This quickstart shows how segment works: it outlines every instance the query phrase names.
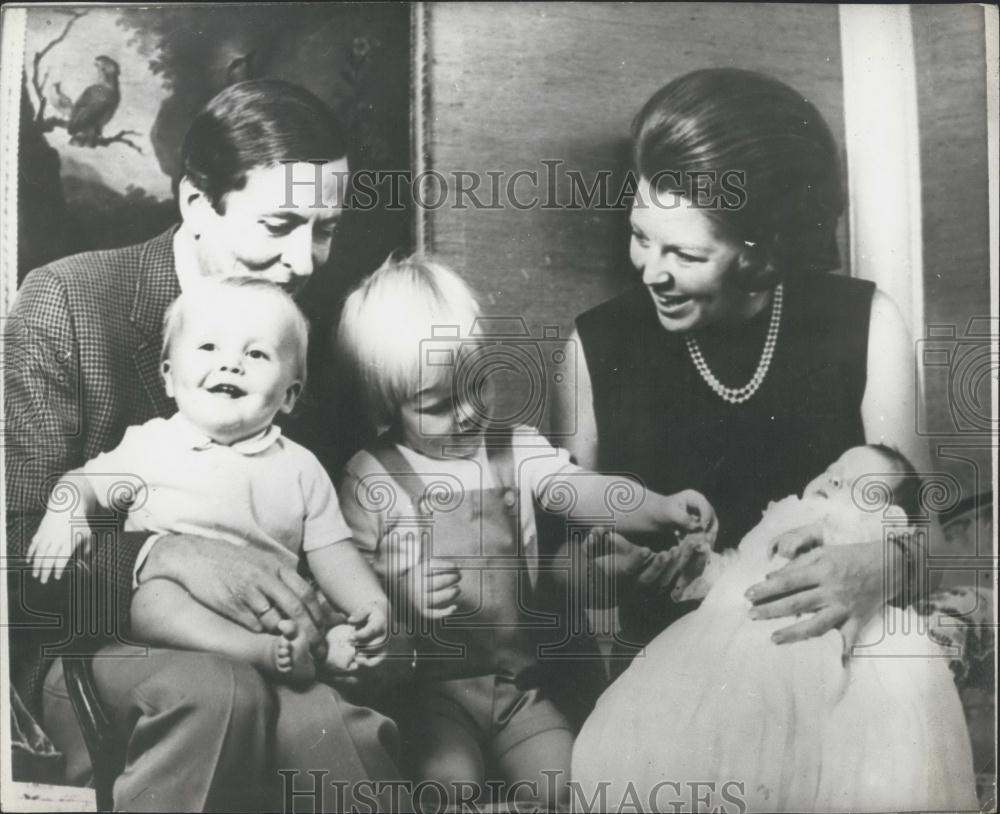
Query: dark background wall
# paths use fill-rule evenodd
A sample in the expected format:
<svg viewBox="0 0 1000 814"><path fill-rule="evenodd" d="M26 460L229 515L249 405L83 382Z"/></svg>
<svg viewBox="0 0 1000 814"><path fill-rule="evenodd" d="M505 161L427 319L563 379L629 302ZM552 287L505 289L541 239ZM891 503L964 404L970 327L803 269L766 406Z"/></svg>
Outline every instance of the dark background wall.
<svg viewBox="0 0 1000 814"><path fill-rule="evenodd" d="M545 195L543 160L557 159L591 179L598 170L613 170L617 190L627 164L627 135L632 116L654 91L672 78L699 67L732 66L761 70L790 83L815 103L827 119L839 144L843 144L844 123L837 8L831 5L635 4L456 3L430 6L427 33L429 91L428 146L431 167L446 174L454 170L499 171L535 170L541 174L539 194ZM627 210L598 211L594 208L462 211L446 206L427 214L430 246L476 282L495 312L521 314L532 327L555 323L568 331L576 314L621 289L632 278L627 259ZM562 173L558 183L558 201L570 199L570 184ZM531 184L523 180L517 188L526 195Z"/></svg>

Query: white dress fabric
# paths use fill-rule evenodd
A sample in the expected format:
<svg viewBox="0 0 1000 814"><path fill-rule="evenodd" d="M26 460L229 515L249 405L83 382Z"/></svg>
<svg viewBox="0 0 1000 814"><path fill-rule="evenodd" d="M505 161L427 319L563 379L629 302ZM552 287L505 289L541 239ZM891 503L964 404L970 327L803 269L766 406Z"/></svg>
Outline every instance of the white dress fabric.
<svg viewBox="0 0 1000 814"><path fill-rule="evenodd" d="M970 742L960 702L946 658L909 610L890 608L869 622L845 667L841 635L835 629L818 638L778 646L769 637L789 619L751 621L743 592L785 561L767 556L768 545L781 532L821 520L832 533L826 538L848 542L880 535L881 516L861 513L849 524L834 521L827 501L792 497L771 504L761 521L730 555L718 555L713 566L721 571L699 608L664 630L603 695L584 726L574 747L572 777L580 800L591 800L598 791L609 809L675 810L679 799L685 809L739 810L725 802L741 797L750 811L881 811L977 809ZM714 783L709 792L701 785L700 800L675 793L694 783Z"/></svg>

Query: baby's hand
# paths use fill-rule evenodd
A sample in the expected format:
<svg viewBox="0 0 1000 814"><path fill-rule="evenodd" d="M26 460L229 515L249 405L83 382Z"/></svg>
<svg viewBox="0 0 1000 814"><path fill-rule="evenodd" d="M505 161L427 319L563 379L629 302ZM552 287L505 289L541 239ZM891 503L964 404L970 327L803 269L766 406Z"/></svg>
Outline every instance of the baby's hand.
<svg viewBox="0 0 1000 814"><path fill-rule="evenodd" d="M28 550L28 556L32 562L32 574L44 584L51 577L60 578L75 550L91 537L88 528L70 522L70 513L50 511L45 514Z"/></svg>
<svg viewBox="0 0 1000 814"><path fill-rule="evenodd" d="M353 671L356 667L356 649L353 642L353 638L355 634L354 628L349 624L341 624L330 629L326 635L327 652L325 662L326 667L334 671L343 672Z"/></svg>
<svg viewBox="0 0 1000 814"><path fill-rule="evenodd" d="M666 514L664 519L667 525L672 526L681 537L695 533L699 533L710 548L714 545L718 530L717 519L714 509L706 498L695 490L685 490L666 498Z"/></svg>
<svg viewBox="0 0 1000 814"><path fill-rule="evenodd" d="M461 572L451 561L435 558L419 562L407 574L408 586L413 606L424 618L433 619L443 618L453 613L457 607L455 603L460 593Z"/></svg>
<svg viewBox="0 0 1000 814"><path fill-rule="evenodd" d="M822 530L817 534L809 533L816 531L816 526L811 525L790 530L780 535L769 544L769 557L779 555L790 560L822 544Z"/></svg>
<svg viewBox="0 0 1000 814"><path fill-rule="evenodd" d="M388 613L384 601L375 601L356 610L348 619L348 623L354 627L350 642L357 651L356 663L372 666L380 662L385 656L384 650L388 633Z"/></svg>

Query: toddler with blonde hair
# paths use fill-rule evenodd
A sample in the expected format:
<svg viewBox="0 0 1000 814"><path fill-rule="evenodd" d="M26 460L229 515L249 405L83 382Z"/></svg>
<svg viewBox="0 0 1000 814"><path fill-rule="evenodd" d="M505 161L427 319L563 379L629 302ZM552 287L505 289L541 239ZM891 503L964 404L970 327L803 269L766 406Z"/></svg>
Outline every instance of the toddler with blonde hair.
<svg viewBox="0 0 1000 814"><path fill-rule="evenodd" d="M469 287L455 272L425 257L390 260L355 289L345 303L338 335L339 348L359 380L373 424L382 432L378 441L349 460L340 489L341 504L356 543L367 552L419 626L415 704L400 721L416 780L443 783L453 804L467 800L461 790L495 778L549 808L565 801L573 735L566 719L539 684L537 644L533 633L540 621L529 609L536 584L538 555L533 504L565 515L567 489L575 493L577 510L606 511L608 494L623 480L584 471L531 427L498 420L490 354L497 342L472 331L480 316L479 304ZM615 529L620 532L695 531L714 537L716 515L706 499L692 490L667 497L638 489L643 498L615 513Z"/></svg>

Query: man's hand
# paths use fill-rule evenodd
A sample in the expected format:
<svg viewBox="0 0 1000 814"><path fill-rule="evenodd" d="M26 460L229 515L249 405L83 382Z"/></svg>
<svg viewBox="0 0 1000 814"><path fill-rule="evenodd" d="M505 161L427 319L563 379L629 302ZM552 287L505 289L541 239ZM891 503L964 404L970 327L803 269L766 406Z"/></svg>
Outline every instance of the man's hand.
<svg viewBox="0 0 1000 814"><path fill-rule="evenodd" d="M840 628L844 641L845 655L850 653L864 624L883 606L899 593L904 572L897 547L890 545L888 568L885 547L881 541L855 544L823 546L815 526L796 530L797 539L787 538L784 543L788 550L806 550L745 593L754 606L750 613L752 619L768 619L805 614L813 615L774 632L772 639L779 644L820 636L836 626Z"/></svg>
<svg viewBox="0 0 1000 814"><path fill-rule="evenodd" d="M291 619L314 648L325 649L324 633L332 621L329 605L320 602L315 589L299 576L293 568L272 555L250 547L239 547L195 535L166 535L155 543L139 574L140 582L153 578L167 578L179 584L206 607L254 632L278 632L278 623L283 619Z"/></svg>

